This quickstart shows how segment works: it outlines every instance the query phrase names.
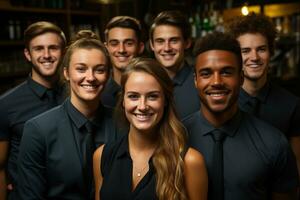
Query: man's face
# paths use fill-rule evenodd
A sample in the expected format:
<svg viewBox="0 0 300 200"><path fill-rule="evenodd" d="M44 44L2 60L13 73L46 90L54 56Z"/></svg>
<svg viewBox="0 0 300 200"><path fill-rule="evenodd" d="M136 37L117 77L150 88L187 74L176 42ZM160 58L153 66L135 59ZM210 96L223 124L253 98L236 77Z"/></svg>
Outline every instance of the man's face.
<svg viewBox="0 0 300 200"><path fill-rule="evenodd" d="M201 110L205 116L215 116L221 114L230 115L230 113L235 112L237 108L237 102L239 91L241 85L243 80L238 62L237 56L233 53L228 51L220 50L210 50L200 54L196 57L195 70L195 85L198 91L201 101Z"/></svg>
<svg viewBox="0 0 300 200"><path fill-rule="evenodd" d="M142 42L139 42L134 30L129 28L126 28L116 27L109 30L108 33L106 45L108 50L114 67L120 70L124 69L128 64L131 60L139 54L143 52L144 46Z"/></svg>
<svg viewBox="0 0 300 200"><path fill-rule="evenodd" d="M189 42L184 40L182 33L180 29L174 26L168 25L158 25L154 30L151 43L150 42L151 48L154 52L156 59L168 70L177 71L180 67L182 64L184 60L184 53L185 49L189 48L190 44Z"/></svg>
<svg viewBox="0 0 300 200"><path fill-rule="evenodd" d="M267 78L268 68L270 57L270 53L268 43L266 38L262 35L258 33L248 33L240 36L236 39L239 41L241 47L241 51L243 60L243 67L245 79L252 80L250 81L266 80Z"/></svg>
<svg viewBox="0 0 300 200"><path fill-rule="evenodd" d="M33 75L36 75L40 77L46 77L48 78L53 76L56 75L57 69L62 56L62 40L60 36L58 34L49 32L37 36L32 39L29 44L29 49L25 48L24 52L26 59L32 63L33 67L32 71Z"/></svg>

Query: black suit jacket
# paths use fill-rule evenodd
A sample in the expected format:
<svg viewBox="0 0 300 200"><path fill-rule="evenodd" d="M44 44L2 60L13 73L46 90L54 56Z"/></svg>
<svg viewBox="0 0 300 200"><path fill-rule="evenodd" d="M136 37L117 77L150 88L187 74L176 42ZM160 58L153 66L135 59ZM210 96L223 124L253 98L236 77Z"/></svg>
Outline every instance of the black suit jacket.
<svg viewBox="0 0 300 200"><path fill-rule="evenodd" d="M65 199L80 200L86 199L84 189L85 191L83 178L81 157L76 145L74 134L72 131L71 122L66 109L66 101L65 103L28 121L25 125L23 136L21 143L18 161L17 195L23 200L28 199ZM97 141L97 134L95 137L96 143L106 142L116 140L118 135L115 125L109 113L103 120L103 129L100 134L105 134L105 141Z"/></svg>

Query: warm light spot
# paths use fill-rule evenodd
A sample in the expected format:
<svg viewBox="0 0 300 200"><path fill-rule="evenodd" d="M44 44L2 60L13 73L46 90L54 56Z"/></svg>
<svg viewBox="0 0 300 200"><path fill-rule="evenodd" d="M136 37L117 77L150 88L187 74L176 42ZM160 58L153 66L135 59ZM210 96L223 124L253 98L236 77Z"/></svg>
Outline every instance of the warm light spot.
<svg viewBox="0 0 300 200"><path fill-rule="evenodd" d="M245 16L249 14L249 10L247 6L243 6L241 9L242 14Z"/></svg>

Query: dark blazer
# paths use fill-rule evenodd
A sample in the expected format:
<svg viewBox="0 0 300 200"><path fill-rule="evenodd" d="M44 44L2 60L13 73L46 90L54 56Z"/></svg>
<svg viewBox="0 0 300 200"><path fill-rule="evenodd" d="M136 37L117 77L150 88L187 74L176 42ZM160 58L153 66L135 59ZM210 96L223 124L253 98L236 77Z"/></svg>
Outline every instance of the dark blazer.
<svg viewBox="0 0 300 200"><path fill-rule="evenodd" d="M65 103L30 120L25 124L23 136L21 143L18 162L17 194L21 200L30 199L64 199L81 200L86 199L84 196L84 184L80 152L77 148L74 134L72 131L71 122L66 109L66 101ZM112 117L108 114L103 120L102 130L100 134L105 134L105 141L97 141L97 134L95 138L97 144L116 140L118 136Z"/></svg>

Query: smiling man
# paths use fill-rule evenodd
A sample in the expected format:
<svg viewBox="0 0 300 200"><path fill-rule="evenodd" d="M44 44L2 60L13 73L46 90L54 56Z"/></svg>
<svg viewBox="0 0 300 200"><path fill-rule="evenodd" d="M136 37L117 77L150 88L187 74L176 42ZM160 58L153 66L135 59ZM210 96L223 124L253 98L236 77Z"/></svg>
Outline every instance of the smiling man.
<svg viewBox="0 0 300 200"><path fill-rule="evenodd" d="M181 119L185 117L199 109L199 98L193 82L193 69L185 60L185 50L189 48L191 44L190 33L191 35L191 30L190 25L184 15L178 11L163 11L155 18L150 30L150 46L154 53L156 59L164 68L173 82L174 86L174 96L176 111Z"/></svg>
<svg viewBox="0 0 300 200"><path fill-rule="evenodd" d="M251 14L250 15L233 20L228 26L230 32L240 43L243 60L243 70L245 79L239 97L239 104L242 110L252 114L261 119L269 123L283 132L288 139L297 158L298 170L300 173L300 99L283 88L275 84L270 80L268 80L268 72L270 59L274 52L274 44L276 36L276 30L274 25L270 19L263 15Z"/></svg>
<svg viewBox="0 0 300 200"><path fill-rule="evenodd" d="M36 22L28 27L24 33L25 46L24 53L27 60L31 63L32 67L31 73L27 80L11 90L7 92L0 97L0 199L5 199L6 193L6 184L10 184L8 188L12 190L9 199L14 199L14 189L17 177L17 169L16 162L19 151L19 147L25 122L35 116L50 109L63 101L63 94L62 87L58 84L59 80L59 72L58 67L62 57L62 52L66 43L65 35L59 27L49 22ZM7 168L9 180L6 180L4 170L4 169ZM7 157L8 159L7 166L6 163Z"/></svg>
<svg viewBox="0 0 300 200"><path fill-rule="evenodd" d="M242 60L239 44L234 38L227 34L221 33L212 33L200 39L196 42L194 50L196 58L195 71L195 84L201 100L201 109L183 120L184 124L188 131L188 142L190 146L196 149L204 155L205 160L208 171L209 183L209 200L251 200L255 199L268 200L281 200L296 199L296 191L298 183L298 176L295 158L285 137L280 131L266 123L244 112L239 110L238 101L240 87L243 83Z"/></svg>
<svg viewBox="0 0 300 200"><path fill-rule="evenodd" d="M113 65L112 74L106 85L105 89L102 94L101 99L102 103L107 106L112 107L116 106L117 100L117 95L121 88L120 85L121 76L122 72L132 59L143 53L144 48L144 44L142 41L142 28L139 21L133 17L125 16L116 16L110 20L106 26L105 33L105 44L109 52L111 60Z"/></svg>

